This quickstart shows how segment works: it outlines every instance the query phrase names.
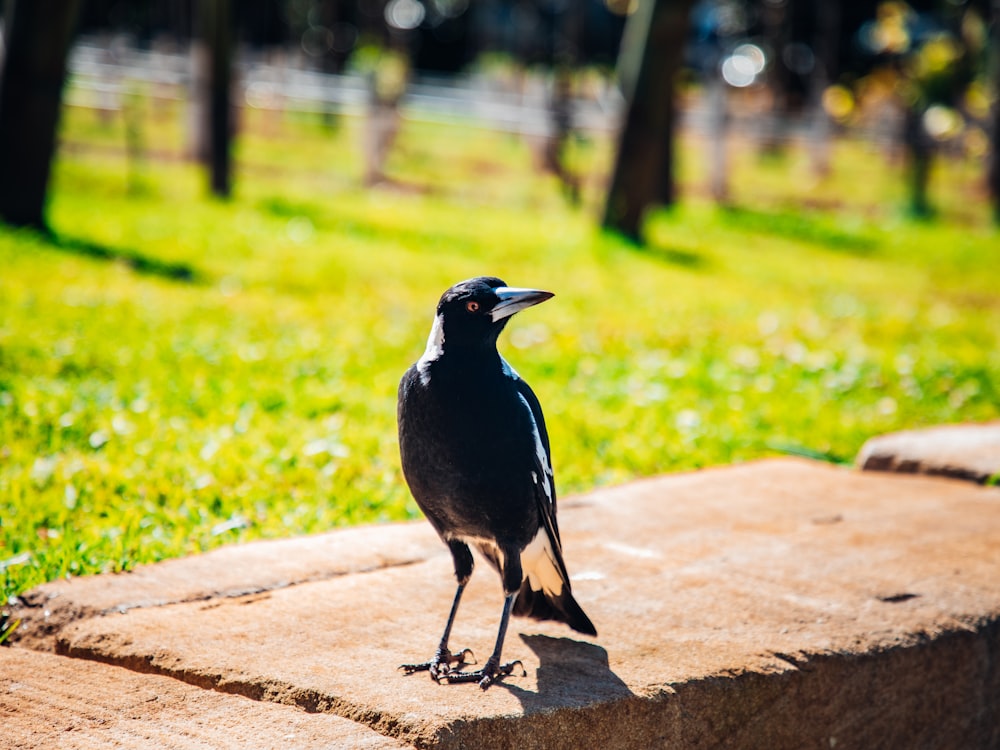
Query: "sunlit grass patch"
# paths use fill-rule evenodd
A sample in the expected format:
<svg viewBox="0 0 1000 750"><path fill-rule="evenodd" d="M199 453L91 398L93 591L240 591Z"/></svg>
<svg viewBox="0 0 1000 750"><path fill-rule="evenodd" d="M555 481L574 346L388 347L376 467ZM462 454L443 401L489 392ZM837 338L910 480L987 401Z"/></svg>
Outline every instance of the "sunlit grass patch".
<svg viewBox="0 0 1000 750"><path fill-rule="evenodd" d="M555 291L557 298L516 318L500 342L505 355L534 386L546 410L561 494L648 475L795 452L848 462L871 434L935 423L996 418L1000 410L1000 273L995 232L979 222L910 224L894 211L857 210L853 201L824 210L794 206L801 186L768 166L761 196L748 196L736 210L721 210L691 196L681 208L652 217L649 249L636 249L595 231L593 179L582 210L567 206L551 177L535 173L528 145L506 134L408 124L390 161L388 185L363 190L355 121L328 132L313 121L280 120L266 139L260 122L239 147L235 197L227 203L206 198L204 175L179 158L145 163L142 192L131 191L117 137L79 111L67 120L67 138L77 144L58 163L50 215L59 242L11 231L0 233L0 577L5 597L50 578L112 570L242 540L316 532L344 524L417 517L399 473L395 434L395 390L400 374L421 352L439 292L458 279L485 273ZM580 164L607 164L607 143L577 144ZM179 127L163 125L166 149L182 150ZM154 272L155 263L192 269L190 279ZM844 169L871 158L847 150ZM78 252L83 247L106 248L107 257Z"/></svg>

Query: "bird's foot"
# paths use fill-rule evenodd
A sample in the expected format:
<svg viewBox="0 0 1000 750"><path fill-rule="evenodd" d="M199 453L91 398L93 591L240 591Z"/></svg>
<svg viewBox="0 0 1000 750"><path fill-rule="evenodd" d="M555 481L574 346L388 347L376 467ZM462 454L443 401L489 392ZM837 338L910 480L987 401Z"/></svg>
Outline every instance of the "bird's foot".
<svg viewBox="0 0 1000 750"><path fill-rule="evenodd" d="M482 690L486 690L493 684L499 681L504 677L511 675L516 667L520 667L522 677L526 677L527 673L521 661L517 660L501 665L498 659L490 658L481 670L465 672L453 670L444 676L448 683L456 683L477 682Z"/></svg>
<svg viewBox="0 0 1000 750"><path fill-rule="evenodd" d="M431 678L438 682L452 674L456 674L458 669L465 665L474 665L476 662L474 654L470 649L466 648L454 654L445 649L439 649L431 661L415 664L406 664L400 665L399 669L403 670L407 675L420 671L429 671Z"/></svg>

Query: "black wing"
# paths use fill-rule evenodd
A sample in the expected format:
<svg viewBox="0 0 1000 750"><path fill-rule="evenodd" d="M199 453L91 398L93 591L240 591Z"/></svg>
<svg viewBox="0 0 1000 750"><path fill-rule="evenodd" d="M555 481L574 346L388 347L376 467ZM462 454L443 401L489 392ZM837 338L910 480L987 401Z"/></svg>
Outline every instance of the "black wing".
<svg viewBox="0 0 1000 750"><path fill-rule="evenodd" d="M539 514L559 559L559 566L564 578L568 579L561 557L561 544L556 515L556 492L551 459L551 449L544 418L539 401L530 387L523 379L517 378L514 383L515 389L530 412L538 438L540 450L535 450L534 459L535 485Z"/></svg>
<svg viewBox="0 0 1000 750"><path fill-rule="evenodd" d="M536 436L533 477L535 481L535 496L539 513L548 543L547 558L557 572L562 584L558 591L549 591L544 587L540 590L532 588L526 575L514 607L514 614L541 619L553 619L565 622L573 628L587 634L596 635L596 628L572 596L570 581L563 558L556 514L556 495L549 440L541 408L537 398L526 382L516 377L514 384L519 396L530 412L533 420Z"/></svg>

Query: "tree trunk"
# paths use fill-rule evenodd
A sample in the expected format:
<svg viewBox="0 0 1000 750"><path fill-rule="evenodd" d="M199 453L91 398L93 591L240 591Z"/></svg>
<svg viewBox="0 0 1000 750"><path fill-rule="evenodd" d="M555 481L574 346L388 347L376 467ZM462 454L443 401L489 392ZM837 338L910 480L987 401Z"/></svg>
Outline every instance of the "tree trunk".
<svg viewBox="0 0 1000 750"><path fill-rule="evenodd" d="M629 17L623 41L619 72L627 104L625 121L620 135L616 161L602 223L605 228L619 233L637 243L642 243L642 223L646 212L653 204L670 205L677 199L673 176L674 134L676 111L674 79L681 65L692 0L640 0L639 8Z"/></svg>
<svg viewBox="0 0 1000 750"><path fill-rule="evenodd" d="M993 86L992 107L990 117L990 156L987 179L992 202L994 222L1000 226L1000 0L992 0L992 16L990 49L992 88Z"/></svg>
<svg viewBox="0 0 1000 750"><path fill-rule="evenodd" d="M932 212L928 191L933 154L933 146L923 122L925 108L918 104L909 104L904 115L904 126L903 139L907 162L907 176L910 192L910 211L913 216L923 218L930 216Z"/></svg>
<svg viewBox="0 0 1000 750"><path fill-rule="evenodd" d="M208 116L206 145L211 190L217 197L227 198L231 193L231 144L234 122L231 97L232 79L232 36L230 0L201 0L201 36L206 48L205 52L208 71L203 89L203 110Z"/></svg>
<svg viewBox="0 0 1000 750"><path fill-rule="evenodd" d="M6 53L0 77L0 219L11 224L46 229L45 202L56 138L67 59L80 4L79 0L21 0L7 4L5 43Z"/></svg>
<svg viewBox="0 0 1000 750"><path fill-rule="evenodd" d="M810 82L810 100L813 122L810 136L813 172L820 177L827 177L830 173L830 155L834 129L831 117L824 108L823 97L826 90L836 79L839 69L839 48L840 4L835 0L818 0L815 5L816 21L816 32L813 39L815 55L815 63Z"/></svg>
<svg viewBox="0 0 1000 750"><path fill-rule="evenodd" d="M574 73L577 69L580 55L581 37L583 26L582 4L577 0L571 0L557 16L558 21L553 24L552 87L549 99L550 134L546 139L544 158L546 168L559 179L565 196L571 205L578 205L580 201L580 181L567 162L567 153L574 127L573 99Z"/></svg>
<svg viewBox="0 0 1000 750"><path fill-rule="evenodd" d="M765 156L782 156L786 150L787 134L786 130L790 107L790 73L782 58L789 39L791 4L787 2L765 2L761 4L763 33L766 46L772 50L772 58L766 69L766 83L771 98L769 115L764 121L765 126L760 143L760 153Z"/></svg>
<svg viewBox="0 0 1000 750"><path fill-rule="evenodd" d="M730 203L729 183L728 178L729 173L727 136L729 116L728 111L727 85L714 67L704 79L704 86L707 123L706 131L707 155L709 178L709 191L713 199L719 204L724 206Z"/></svg>

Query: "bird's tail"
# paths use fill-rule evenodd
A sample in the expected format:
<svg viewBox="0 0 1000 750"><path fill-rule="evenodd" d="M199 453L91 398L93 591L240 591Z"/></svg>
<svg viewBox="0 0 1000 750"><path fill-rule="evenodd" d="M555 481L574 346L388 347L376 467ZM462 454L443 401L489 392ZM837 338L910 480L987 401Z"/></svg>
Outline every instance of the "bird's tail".
<svg viewBox="0 0 1000 750"><path fill-rule="evenodd" d="M560 595L540 589L532 589L530 580L526 579L522 585L513 609L513 614L540 620L552 620L564 622L576 631L593 636L598 635L595 626L574 598L568 584L564 586Z"/></svg>
<svg viewBox="0 0 1000 750"><path fill-rule="evenodd" d="M525 574L522 585L514 605L513 614L541 620L554 620L564 622L580 633L597 636L596 628L573 597L568 576L557 547L553 546L543 530L521 557Z"/></svg>

